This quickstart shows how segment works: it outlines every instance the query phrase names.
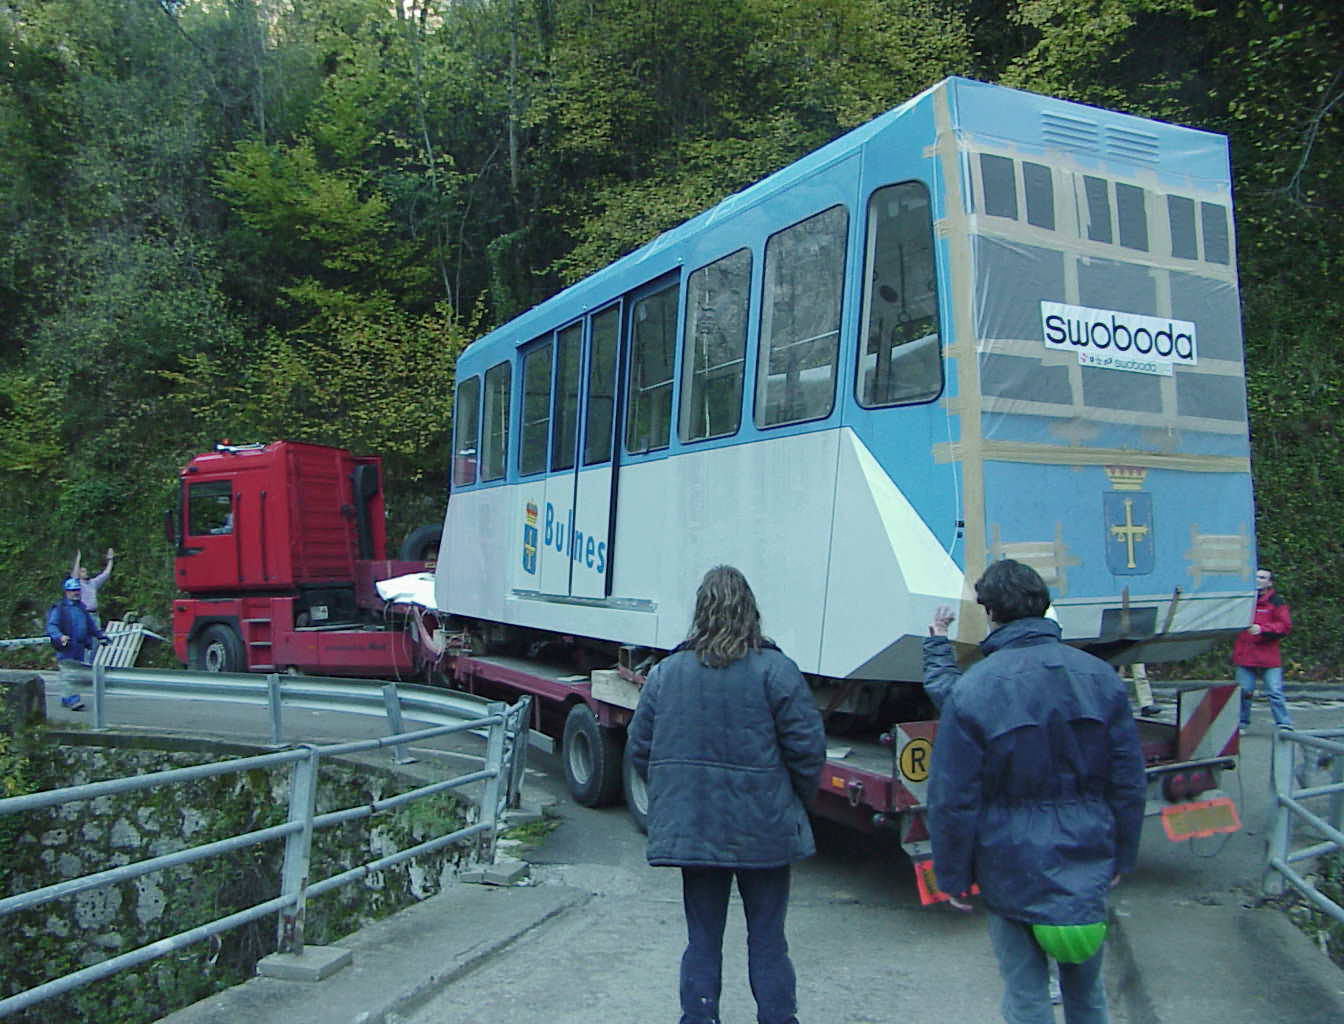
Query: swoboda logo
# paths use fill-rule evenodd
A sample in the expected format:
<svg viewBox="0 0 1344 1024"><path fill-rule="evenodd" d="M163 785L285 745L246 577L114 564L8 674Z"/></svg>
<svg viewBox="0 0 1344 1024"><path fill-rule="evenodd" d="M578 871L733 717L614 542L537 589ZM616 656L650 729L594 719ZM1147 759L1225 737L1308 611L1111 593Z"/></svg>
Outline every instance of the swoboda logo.
<svg viewBox="0 0 1344 1024"><path fill-rule="evenodd" d="M1174 365L1194 365L1198 362L1195 326L1192 322L1041 301L1041 313L1044 338L1047 349L1076 352L1081 365L1170 376Z"/></svg>

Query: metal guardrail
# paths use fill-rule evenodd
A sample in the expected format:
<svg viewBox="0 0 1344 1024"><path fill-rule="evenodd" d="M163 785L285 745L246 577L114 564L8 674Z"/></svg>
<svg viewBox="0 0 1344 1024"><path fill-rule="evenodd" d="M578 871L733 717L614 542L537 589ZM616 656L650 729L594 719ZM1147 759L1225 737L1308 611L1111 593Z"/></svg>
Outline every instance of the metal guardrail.
<svg viewBox="0 0 1344 1024"><path fill-rule="evenodd" d="M126 623L121 621L107 622L104 627L106 635L111 638L135 635L143 635L164 643L165 638L145 628L139 623ZM40 636L17 638L0 639L0 650L36 646L51 645L52 638L44 634Z"/></svg>
<svg viewBox="0 0 1344 1024"><path fill-rule="evenodd" d="M0 917L62 898L268 842L285 840L284 859L277 897L81 969L0 1000L0 1018L276 912L280 952L302 953L305 900L412 858L475 839L480 859L492 859L503 809L517 804L525 767L530 697L507 706L437 689L361 680L273 675L264 679L254 676L142 670L109 670L97 665L90 669L95 729L105 728L108 696L210 699L263 706L269 709L272 742L279 746L285 708L329 710L385 717L393 730L390 736L324 745L303 744L266 754L0 799L0 815L24 813L109 795L147 790L214 776L285 765L291 766L287 822L0 898ZM321 814L315 814L319 759L389 748L403 764L405 745L463 731L485 736L486 750L482 769L420 786L403 794ZM310 851L314 832L477 782L484 784L476 823L320 880L309 880ZM437 723L428 728L403 732L401 713Z"/></svg>
<svg viewBox="0 0 1344 1024"><path fill-rule="evenodd" d="M392 733L400 732L403 716L437 725L484 717L487 702L471 695L429 686L342 677L323 677L274 673L264 676L246 673L214 673L183 670L111 669L98 665L74 668L74 673L89 680L84 689L91 690L93 728L107 728L107 698L111 696L218 701L268 708L271 744L282 744L284 709L325 711L385 718ZM407 760L398 748L397 759L403 763Z"/></svg>
<svg viewBox="0 0 1344 1024"><path fill-rule="evenodd" d="M1344 908L1325 895L1292 865L1344 850L1344 741L1344 729L1301 731L1277 729L1272 740L1271 778L1276 810L1269 834L1267 861L1262 886L1267 895L1280 895L1288 884L1326 915L1344 924ZM1316 833L1313 843L1293 850L1294 824L1303 823ZM1308 808L1322 798L1329 798L1324 817Z"/></svg>

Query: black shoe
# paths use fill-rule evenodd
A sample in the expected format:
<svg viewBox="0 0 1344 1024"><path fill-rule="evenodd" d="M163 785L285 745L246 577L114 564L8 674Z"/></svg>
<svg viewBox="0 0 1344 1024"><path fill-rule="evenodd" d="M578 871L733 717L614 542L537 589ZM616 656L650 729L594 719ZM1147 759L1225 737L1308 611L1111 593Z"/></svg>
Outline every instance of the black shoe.
<svg viewBox="0 0 1344 1024"><path fill-rule="evenodd" d="M1153 704L1142 708L1140 713L1144 716L1152 717L1160 715L1162 710L1160 706Z"/></svg>

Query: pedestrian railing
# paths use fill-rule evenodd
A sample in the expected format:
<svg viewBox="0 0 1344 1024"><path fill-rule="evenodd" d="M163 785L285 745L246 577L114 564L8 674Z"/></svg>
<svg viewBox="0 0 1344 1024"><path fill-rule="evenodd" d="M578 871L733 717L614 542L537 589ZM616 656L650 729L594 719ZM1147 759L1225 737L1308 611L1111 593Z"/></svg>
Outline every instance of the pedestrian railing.
<svg viewBox="0 0 1344 1024"><path fill-rule="evenodd" d="M517 804L525 766L530 698L524 697L512 705L492 703L427 687L400 687L371 681L284 676L267 678L180 672L108 671L99 666L90 670L95 728L105 728L108 696L199 697L264 705L269 711L273 739L278 745L284 708L306 708L380 715L392 724L391 736L323 745L301 744L260 755L69 787L0 800L0 815L22 814L110 795L152 790L204 778L288 765L291 773L286 822L0 898L0 918L56 900L270 842L284 841L283 863L276 897L65 975L0 1000L0 1018L274 913L278 915L278 950L302 954L305 901L405 861L457 844L476 843L478 858L491 861L504 809ZM484 764L479 770L423 785L402 794L320 814L315 811L320 760L388 748L404 764L407 745L465 731L485 738ZM309 879L310 853L315 832L476 783L483 784L475 823L319 880ZM400 724L402 710L421 720L444 720L428 728L404 732Z"/></svg>
<svg viewBox="0 0 1344 1024"><path fill-rule="evenodd" d="M1267 862L1262 886L1267 894L1278 895L1289 885L1322 912L1344 924L1344 909L1323 893L1295 866L1344 849L1344 741L1344 729L1301 731L1276 729L1272 745L1271 776L1274 798L1274 814L1269 834ZM1298 833L1306 834L1307 845L1293 847Z"/></svg>

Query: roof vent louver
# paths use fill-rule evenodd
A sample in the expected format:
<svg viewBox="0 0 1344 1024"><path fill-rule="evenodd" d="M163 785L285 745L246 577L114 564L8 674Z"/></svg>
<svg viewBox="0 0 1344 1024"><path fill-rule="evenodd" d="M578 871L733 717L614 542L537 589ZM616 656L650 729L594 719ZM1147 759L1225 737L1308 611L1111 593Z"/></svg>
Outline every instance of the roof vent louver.
<svg viewBox="0 0 1344 1024"><path fill-rule="evenodd" d="M1099 154L1101 150L1101 130L1095 122L1044 112L1041 116L1042 139L1047 146L1082 153Z"/></svg>
<svg viewBox="0 0 1344 1024"><path fill-rule="evenodd" d="M1108 156L1119 159L1154 165L1159 161L1159 140L1155 135L1109 126L1106 131L1106 151Z"/></svg>

